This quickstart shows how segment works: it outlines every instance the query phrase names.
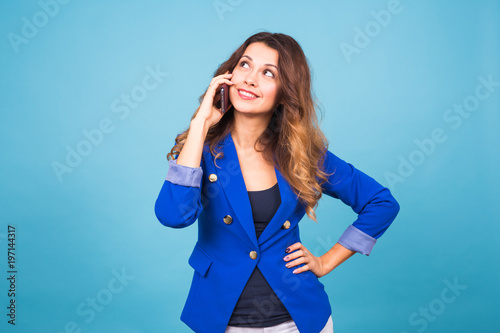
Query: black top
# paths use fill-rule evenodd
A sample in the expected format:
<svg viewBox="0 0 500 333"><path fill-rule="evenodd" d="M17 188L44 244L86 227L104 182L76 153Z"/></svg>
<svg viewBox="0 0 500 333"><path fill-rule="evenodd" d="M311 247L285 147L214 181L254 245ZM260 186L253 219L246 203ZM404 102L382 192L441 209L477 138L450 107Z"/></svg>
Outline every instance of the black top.
<svg viewBox="0 0 500 333"><path fill-rule="evenodd" d="M259 269L256 267L249 279L234 309L228 325L230 326L249 327L268 327L280 324L286 321L292 320L288 312L272 289ZM281 203L279 188L277 182L273 187L260 191L248 191L257 238L260 236L276 212Z"/></svg>

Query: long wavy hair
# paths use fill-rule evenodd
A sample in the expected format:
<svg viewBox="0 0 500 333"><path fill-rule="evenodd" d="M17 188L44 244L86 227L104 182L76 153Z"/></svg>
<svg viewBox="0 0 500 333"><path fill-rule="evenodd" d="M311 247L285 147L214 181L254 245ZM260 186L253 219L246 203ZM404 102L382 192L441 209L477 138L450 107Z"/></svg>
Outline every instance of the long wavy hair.
<svg viewBox="0 0 500 333"><path fill-rule="evenodd" d="M260 42L278 52L278 70L281 83L280 92L281 100L275 109L268 126L255 143L256 150L258 142L265 159L273 164L280 171L302 203L308 216L316 222L316 216L314 209L322 195L321 184L325 182L328 176L323 169L323 159L328 148L328 142L319 127L316 112L317 107L311 85L311 75L307 59L300 45L290 36L279 33L260 32L248 38L214 73L214 77L232 71L238 64L246 49L250 44ZM235 113L231 107L224 115L218 123L209 129L205 141L214 157L215 161L223 156L218 143L231 131ZM188 129L176 137L176 143L167 156L171 160L180 153L189 133ZM200 105L205 95L206 91L199 97ZM200 107L191 118L194 119Z"/></svg>

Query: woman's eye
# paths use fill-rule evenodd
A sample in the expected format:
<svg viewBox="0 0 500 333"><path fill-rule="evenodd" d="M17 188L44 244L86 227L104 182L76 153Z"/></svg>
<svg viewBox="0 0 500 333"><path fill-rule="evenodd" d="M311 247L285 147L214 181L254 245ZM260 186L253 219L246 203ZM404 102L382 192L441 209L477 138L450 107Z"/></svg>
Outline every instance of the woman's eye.
<svg viewBox="0 0 500 333"><path fill-rule="evenodd" d="M247 62L246 61L242 61L240 64L241 67L245 68L249 68L249 66Z"/></svg>
<svg viewBox="0 0 500 333"><path fill-rule="evenodd" d="M274 77L274 73L273 72L269 70L265 70L264 72L264 76L265 75L269 77Z"/></svg>

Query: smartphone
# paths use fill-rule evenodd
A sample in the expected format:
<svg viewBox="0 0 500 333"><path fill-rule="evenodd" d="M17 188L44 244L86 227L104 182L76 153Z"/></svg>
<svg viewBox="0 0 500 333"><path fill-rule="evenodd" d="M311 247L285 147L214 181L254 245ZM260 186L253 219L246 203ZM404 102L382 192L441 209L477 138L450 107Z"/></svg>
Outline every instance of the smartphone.
<svg viewBox="0 0 500 333"><path fill-rule="evenodd" d="M221 113L224 114L226 113L229 108L229 86L225 83L224 83L221 88L220 92L221 96Z"/></svg>
<svg viewBox="0 0 500 333"><path fill-rule="evenodd" d="M221 109L221 113L224 114L228 111L229 107L229 87L226 83L222 84L222 85L218 94L218 96L216 96L216 100L215 105L216 107Z"/></svg>

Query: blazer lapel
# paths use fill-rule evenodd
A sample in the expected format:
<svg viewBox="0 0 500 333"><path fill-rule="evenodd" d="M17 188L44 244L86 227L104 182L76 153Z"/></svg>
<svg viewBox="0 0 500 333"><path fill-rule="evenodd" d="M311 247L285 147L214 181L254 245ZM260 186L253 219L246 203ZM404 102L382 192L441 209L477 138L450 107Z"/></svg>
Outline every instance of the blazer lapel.
<svg viewBox="0 0 500 333"><path fill-rule="evenodd" d="M257 248L258 246L257 240L250 202L246 187L239 162L235 146L230 133L228 133L226 137L222 140L224 157L217 159L216 163L220 168L216 167L216 171L220 180L228 201L235 213L243 228L254 246Z"/></svg>
<svg viewBox="0 0 500 333"><path fill-rule="evenodd" d="M228 133L226 137L222 140L224 157L217 160L217 164L220 168L216 167L216 171L220 180L228 201L235 213L243 228L254 246L258 247L273 237L274 234L279 231L285 221L294 213L297 206L297 197L279 170L275 166L275 170L281 197L281 204L270 222L261 235L257 240L250 202L245 182L242 174L236 149L230 133ZM291 228L299 221L291 221Z"/></svg>
<svg viewBox="0 0 500 333"><path fill-rule="evenodd" d="M290 219L295 210L297 206L297 197L279 170L275 168L281 199L281 203L278 209L273 217L267 226L262 233L258 240L258 241L263 251L262 245L263 246L265 242L272 238L281 228L286 220ZM299 221L289 221L291 223L290 230Z"/></svg>

